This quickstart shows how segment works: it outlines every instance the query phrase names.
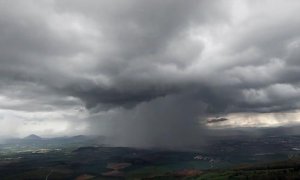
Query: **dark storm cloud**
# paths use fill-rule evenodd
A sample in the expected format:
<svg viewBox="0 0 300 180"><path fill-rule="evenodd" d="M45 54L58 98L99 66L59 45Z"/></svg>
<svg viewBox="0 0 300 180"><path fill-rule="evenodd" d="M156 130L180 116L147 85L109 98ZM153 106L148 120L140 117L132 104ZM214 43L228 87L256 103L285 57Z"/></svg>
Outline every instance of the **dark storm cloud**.
<svg viewBox="0 0 300 180"><path fill-rule="evenodd" d="M194 139L204 134L204 128L198 127L198 120L211 116L240 112L277 112L299 109L300 91L299 76L300 20L294 16L300 8L300 3L293 1L228 1L190 0L186 1L168 0L141 1L137 0L111 1L47 0L11 1L0 0L0 108L27 111L48 111L60 109L76 108L82 104L90 111L90 119L93 132L106 131L118 141L135 145L139 144L162 145L168 141L175 146L193 143ZM103 120L106 124L106 130L100 127ZM10 99L10 103L2 103ZM172 143L179 139L177 144Z"/></svg>
<svg viewBox="0 0 300 180"><path fill-rule="evenodd" d="M216 20L223 19L221 7L217 2L199 1L190 1L186 3L179 1L154 1L150 2L140 1L124 1L119 5L107 1L99 2L88 1L84 3L80 1L76 2L62 1L55 2L47 1L12 2L2 1L2 16L1 23L4 27L1 32L1 71L2 77L16 81L33 81L47 86L52 90L80 97L90 107L100 103L116 105L134 104L165 95L179 88L177 84L183 81L164 71L164 67L175 68L174 75L178 77L176 70L187 67L200 53L203 48L203 44L194 44L185 39L187 28L199 23L205 23ZM92 27L96 33L82 32L86 28L82 22L90 21ZM87 69L81 68L82 64L89 64L89 58L92 65L87 65ZM64 25L67 20L75 22ZM65 26L74 25L74 29ZM186 47L181 47L177 44L182 44ZM89 40L94 42L85 43Z"/></svg>

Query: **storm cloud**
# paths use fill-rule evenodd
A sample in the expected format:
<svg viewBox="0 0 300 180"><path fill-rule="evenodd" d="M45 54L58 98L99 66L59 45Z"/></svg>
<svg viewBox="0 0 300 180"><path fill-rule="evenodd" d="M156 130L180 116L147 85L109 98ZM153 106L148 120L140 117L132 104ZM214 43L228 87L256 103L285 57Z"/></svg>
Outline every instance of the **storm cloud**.
<svg viewBox="0 0 300 180"><path fill-rule="evenodd" d="M1 112L0 121L5 127L11 124L17 125L34 121L41 124L37 129L45 122L55 122L49 131L49 135L56 134L96 133L110 136L114 144L140 146L183 146L200 142L207 131L203 124L209 117L221 116L230 117L237 115L255 113L254 117L263 113L288 113L298 111L300 106L300 50L300 19L296 17L300 7L300 2L289 0L240 1L236 0L225 1L203 0L169 0L163 1L157 0L87 1L75 0L0 0L0 108ZM59 131L54 131L61 121L66 125ZM10 118L18 120L9 122ZM238 118L242 124L243 118ZM3 136L10 133L2 133Z"/></svg>

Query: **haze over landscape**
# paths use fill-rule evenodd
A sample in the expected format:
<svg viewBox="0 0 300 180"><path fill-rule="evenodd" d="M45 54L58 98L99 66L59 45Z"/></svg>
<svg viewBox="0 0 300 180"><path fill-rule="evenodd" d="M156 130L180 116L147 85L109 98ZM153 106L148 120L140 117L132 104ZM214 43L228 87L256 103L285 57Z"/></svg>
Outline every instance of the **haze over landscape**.
<svg viewBox="0 0 300 180"><path fill-rule="evenodd" d="M297 16L300 6L300 2L289 0L238 1L190 0L186 1L172 0L162 1L124 0L116 2L112 1L48 0L15 0L11 1L1 0L0 5L0 137L23 137L33 133L46 137L69 136L81 134L94 135L101 135L109 137L109 144L127 146L150 147L154 146L182 147L205 141L207 135L239 129L255 132L261 128L298 126L300 121L299 109L300 89L299 85L300 69L299 52L300 20ZM205 123L212 119L222 117L226 120L213 123ZM299 129L294 127L294 133Z"/></svg>

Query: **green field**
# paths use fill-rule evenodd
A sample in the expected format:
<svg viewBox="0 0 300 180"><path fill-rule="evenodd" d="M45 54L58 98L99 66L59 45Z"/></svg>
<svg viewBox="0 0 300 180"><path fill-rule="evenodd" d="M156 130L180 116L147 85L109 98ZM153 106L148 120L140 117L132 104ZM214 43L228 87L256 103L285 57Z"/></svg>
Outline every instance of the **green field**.
<svg viewBox="0 0 300 180"><path fill-rule="evenodd" d="M18 180L26 179L36 180L49 178L49 180L58 179L126 179L236 179L296 179L300 177L299 170L300 163L299 152L296 148L300 141L300 137L293 137L289 143L281 143L283 138L260 139L242 140L219 141L219 142L199 151L186 151L154 149L143 149L124 147L111 147L103 145L98 145L96 141L80 137L79 140L76 138L68 139L29 141L19 141L16 143L4 144L0 145L0 180Z"/></svg>

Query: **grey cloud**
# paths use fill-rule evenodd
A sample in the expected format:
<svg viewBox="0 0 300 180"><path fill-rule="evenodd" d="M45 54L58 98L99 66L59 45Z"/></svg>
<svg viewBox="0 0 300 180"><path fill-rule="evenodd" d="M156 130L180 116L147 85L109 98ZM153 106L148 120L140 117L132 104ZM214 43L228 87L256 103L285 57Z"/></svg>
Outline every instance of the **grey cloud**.
<svg viewBox="0 0 300 180"><path fill-rule="evenodd" d="M127 0L118 2L106 1L72 1L68 0L56 1L10 1L0 0L0 15L0 92L3 97L15 101L9 104L1 104L0 108L27 111L48 111L60 109L81 108L83 103L90 113L86 120L92 124L92 132L98 132L97 127L114 137L119 144L125 143L135 145L158 145L179 146L196 143L193 139L203 136L206 130L197 122L207 116L241 112L261 112L286 111L300 108L299 77L300 73L299 60L299 20L294 17L300 7L299 2L289 1L291 4L279 0L272 3L268 1L259 2L245 1L240 2L232 1L162 1L156 0L150 1ZM245 12L239 12L239 3L246 7ZM101 121L105 122L105 129L101 128ZM282 7L278 13L273 10ZM175 139L179 139L177 145Z"/></svg>

